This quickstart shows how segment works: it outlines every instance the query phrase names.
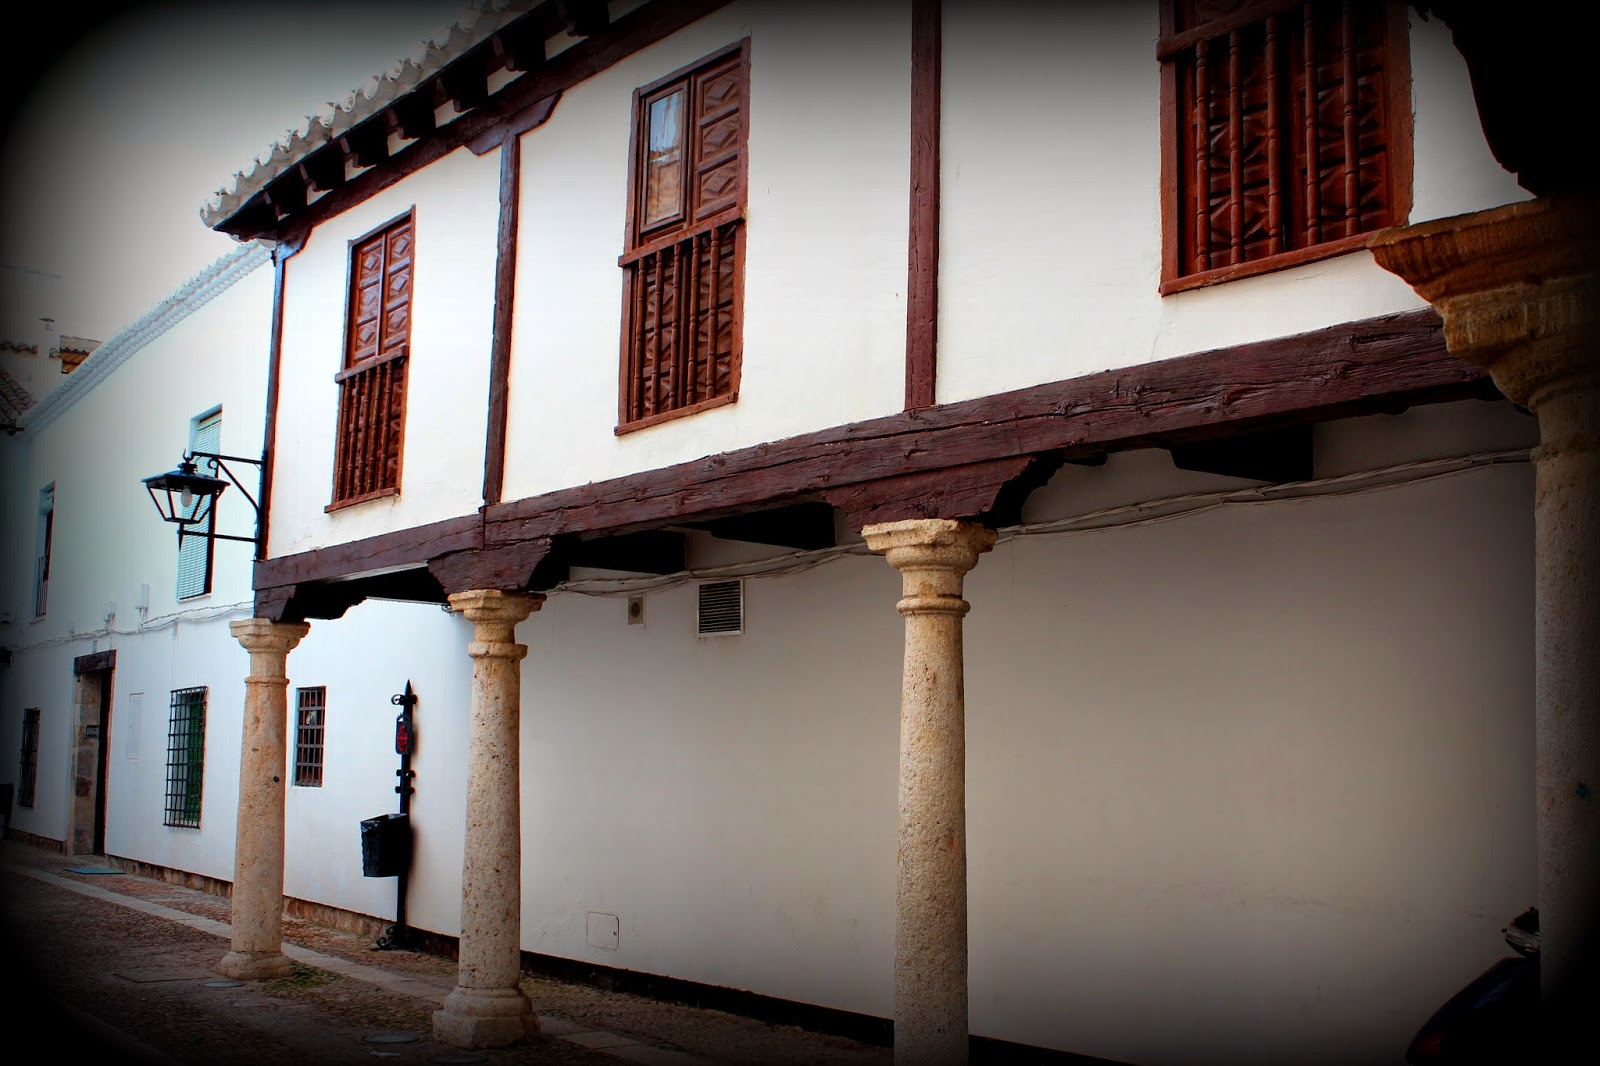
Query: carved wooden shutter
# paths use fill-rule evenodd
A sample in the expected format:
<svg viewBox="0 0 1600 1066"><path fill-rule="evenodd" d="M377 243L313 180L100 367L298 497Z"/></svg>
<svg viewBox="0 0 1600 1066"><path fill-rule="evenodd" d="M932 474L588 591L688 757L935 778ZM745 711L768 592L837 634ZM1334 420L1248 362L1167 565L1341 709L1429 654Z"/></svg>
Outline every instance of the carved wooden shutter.
<svg viewBox="0 0 1600 1066"><path fill-rule="evenodd" d="M634 156L636 169L631 182L630 249L619 261L625 272L625 310L621 426L646 425L674 413L684 413L735 397L738 377L742 280L747 67L742 49L637 93ZM650 105L680 91L685 94L684 162L688 202L676 216L660 202L658 191L670 184L651 185L652 138ZM648 218L674 219L646 228Z"/></svg>
<svg viewBox="0 0 1600 1066"><path fill-rule="evenodd" d="M411 319L413 264L413 220L409 215L356 244L352 251L351 286L345 368L335 377L341 389L333 502L335 506L398 492L403 440L406 370Z"/></svg>
<svg viewBox="0 0 1600 1066"><path fill-rule="evenodd" d="M1168 68L1164 73L1165 195L1169 197L1166 281L1203 274L1216 280L1237 275L1242 266L1284 256L1277 266L1318 257L1306 251L1341 241L1323 254L1355 246L1358 237L1403 219L1408 207L1409 161L1395 158L1409 148L1409 129L1396 131L1400 115L1410 116L1403 39L1396 41L1394 5L1383 0L1317 0L1305 4L1276 0L1167 0L1159 54Z"/></svg>

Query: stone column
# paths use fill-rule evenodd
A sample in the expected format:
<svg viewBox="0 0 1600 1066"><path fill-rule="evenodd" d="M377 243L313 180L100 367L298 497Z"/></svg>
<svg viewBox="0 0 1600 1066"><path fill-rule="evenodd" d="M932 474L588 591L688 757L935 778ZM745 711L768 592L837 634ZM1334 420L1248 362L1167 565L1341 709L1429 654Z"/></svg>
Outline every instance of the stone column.
<svg viewBox="0 0 1600 1066"><path fill-rule="evenodd" d="M246 980L281 977L291 973L291 964L281 951L284 854L284 807L288 716L286 656L310 630L306 623L276 623L260 618L230 623L230 631L250 653L250 673L246 679L236 834L235 872L231 900L232 949L216 968L229 977Z"/></svg>
<svg viewBox="0 0 1600 1066"><path fill-rule="evenodd" d="M1541 443L1534 452L1535 478L1536 805L1542 989L1547 1001L1560 997L1579 973L1593 983L1600 929L1600 703L1600 312L1600 203L1546 198L1380 233L1371 244L1378 263L1406 280L1441 312L1450 351L1488 370L1502 393L1538 417Z"/></svg>
<svg viewBox="0 0 1600 1066"><path fill-rule="evenodd" d="M973 523L934 519L872 524L862 529L867 545L903 574L903 597L897 605L905 620L898 801L894 1037L895 1061L899 1066L966 1063L968 1054L967 887L965 824L965 739L962 625L970 605L962 598L963 578L995 541L994 531Z"/></svg>
<svg viewBox="0 0 1600 1066"><path fill-rule="evenodd" d="M474 623L474 641L467 647L474 664L470 719L458 985L434 1016L434 1033L438 1040L463 1048L500 1047L539 1030L529 1001L520 988L520 755L519 738L520 662L528 648L514 642L514 627L542 605L544 596L479 590L450 595L450 607Z"/></svg>

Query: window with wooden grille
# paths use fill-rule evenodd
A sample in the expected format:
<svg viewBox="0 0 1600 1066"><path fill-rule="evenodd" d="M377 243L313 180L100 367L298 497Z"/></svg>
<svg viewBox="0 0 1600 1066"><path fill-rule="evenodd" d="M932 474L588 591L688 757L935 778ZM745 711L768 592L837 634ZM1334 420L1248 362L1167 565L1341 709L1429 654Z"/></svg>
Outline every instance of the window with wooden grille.
<svg viewBox="0 0 1600 1066"><path fill-rule="evenodd" d="M410 213L378 230L352 242L347 329L343 369L334 377L340 389L333 494L328 510L399 492L412 306L414 219Z"/></svg>
<svg viewBox="0 0 1600 1066"><path fill-rule="evenodd" d="M1162 186L1164 237L1163 294L1306 262L1360 248L1373 231L1407 221L1411 191L1411 112L1405 5L1389 0L1162 0L1158 56L1162 65Z"/></svg>
<svg viewBox="0 0 1600 1066"><path fill-rule="evenodd" d="M741 355L748 77L747 46L741 44L636 91L631 160L628 248L618 261L624 272L624 314L619 433L733 401L737 397Z"/></svg>
<svg viewBox="0 0 1600 1066"><path fill-rule="evenodd" d="M35 803L40 721L40 708L26 708L24 712L20 756L20 769L17 793L18 806L33 807Z"/></svg>
<svg viewBox="0 0 1600 1066"><path fill-rule="evenodd" d="M323 782L323 762L326 704L326 687L297 688L297 722L293 784L302 787L321 787Z"/></svg>
<svg viewBox="0 0 1600 1066"><path fill-rule="evenodd" d="M166 769L165 825L179 827L200 827L207 687L196 687L176 690L171 693L171 711Z"/></svg>

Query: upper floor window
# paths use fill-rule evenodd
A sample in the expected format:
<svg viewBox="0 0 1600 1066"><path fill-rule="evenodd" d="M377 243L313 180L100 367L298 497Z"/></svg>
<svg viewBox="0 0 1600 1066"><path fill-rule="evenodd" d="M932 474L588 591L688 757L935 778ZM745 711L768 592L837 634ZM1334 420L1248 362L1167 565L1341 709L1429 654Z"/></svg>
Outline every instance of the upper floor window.
<svg viewBox="0 0 1600 1066"><path fill-rule="evenodd" d="M47 608L53 537L55 484L51 483L40 491L36 529L36 545L34 575L34 616L44 616Z"/></svg>
<svg viewBox="0 0 1600 1066"><path fill-rule="evenodd" d="M624 271L624 316L619 431L642 427L675 416L730 402L737 397L741 350L748 76L748 49L741 44L635 92L627 250L618 260Z"/></svg>
<svg viewBox="0 0 1600 1066"><path fill-rule="evenodd" d="M177 571L177 598L184 599L205 595L212 590L214 542L210 535L215 528L216 512L222 501L218 496L212 501L204 520L190 529L185 529L179 540ZM202 453L221 454L221 410L217 409L191 421L188 454ZM196 497L193 508L198 509L202 502Z"/></svg>
<svg viewBox="0 0 1600 1066"><path fill-rule="evenodd" d="M414 219L410 213L352 243L344 368L334 377L340 388L333 494L328 510L399 492L412 300Z"/></svg>
<svg viewBox="0 0 1600 1066"><path fill-rule="evenodd" d="M1410 85L1404 5L1387 0L1162 0L1159 57L1162 64L1163 294L1263 272L1353 250L1376 230L1406 221L1410 205Z"/></svg>

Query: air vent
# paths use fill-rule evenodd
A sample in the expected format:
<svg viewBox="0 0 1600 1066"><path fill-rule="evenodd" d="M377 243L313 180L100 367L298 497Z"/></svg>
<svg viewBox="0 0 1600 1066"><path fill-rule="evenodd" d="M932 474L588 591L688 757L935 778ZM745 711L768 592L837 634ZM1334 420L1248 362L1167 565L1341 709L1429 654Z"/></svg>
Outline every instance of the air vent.
<svg viewBox="0 0 1600 1066"><path fill-rule="evenodd" d="M739 635L743 629L743 611L742 582L738 580L702 583L698 587L697 618L697 631L699 635Z"/></svg>

